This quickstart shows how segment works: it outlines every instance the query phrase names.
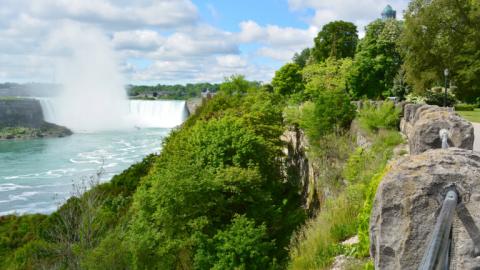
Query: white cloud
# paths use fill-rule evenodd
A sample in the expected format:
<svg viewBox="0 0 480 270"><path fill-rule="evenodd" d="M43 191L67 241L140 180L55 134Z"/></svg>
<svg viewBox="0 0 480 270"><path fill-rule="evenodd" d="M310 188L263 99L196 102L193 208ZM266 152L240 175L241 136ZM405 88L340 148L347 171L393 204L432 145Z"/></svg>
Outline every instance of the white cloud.
<svg viewBox="0 0 480 270"><path fill-rule="evenodd" d="M123 50L138 50L142 51L147 50L153 50L159 47L165 42L165 38L161 36L158 32L150 30L136 30L132 31L125 31L115 32L113 35L112 41L114 44L115 48Z"/></svg>
<svg viewBox="0 0 480 270"><path fill-rule="evenodd" d="M308 18L309 23L314 26L320 28L327 23L334 20L343 20L355 23L358 27L359 32L363 35L364 29L367 23L377 18L380 18L382 11L386 5L390 4L393 8L397 10L397 17L401 18L403 11L407 7L409 0L335 0L329 1L307 0L288 0L289 5L292 10L313 9L314 13L313 17Z"/></svg>
<svg viewBox="0 0 480 270"><path fill-rule="evenodd" d="M313 39L324 24L329 21L340 19L352 21L361 26L378 17L388 0L286 0L292 10L313 9L313 15L307 19L309 26L303 28L283 27L273 24L260 24L252 20L246 20L239 23L239 32L234 32L217 28L202 21L199 10L190 0L68 0L0 0L0 80L18 80L23 81L48 80L52 78L52 63L66 54L62 51L48 49L48 37L63 25L70 24L98 29L106 38L120 60L120 68L130 80L137 82L156 82L169 83L207 81L221 81L225 77L234 74L244 74L250 79L268 81L274 75L274 70L290 59L294 53L313 45ZM206 4L207 11L214 20L219 20L223 15L212 5ZM406 6L407 0L391 0L391 5L399 11Z"/></svg>

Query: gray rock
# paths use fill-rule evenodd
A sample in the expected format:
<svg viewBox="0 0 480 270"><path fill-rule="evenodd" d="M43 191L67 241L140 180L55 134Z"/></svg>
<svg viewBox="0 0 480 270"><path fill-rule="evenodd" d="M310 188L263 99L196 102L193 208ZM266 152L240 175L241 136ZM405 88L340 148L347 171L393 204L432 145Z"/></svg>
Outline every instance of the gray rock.
<svg viewBox="0 0 480 270"><path fill-rule="evenodd" d="M406 157L398 160L390 166L390 170L383 179L377 191L370 220L370 252L374 260L376 269L417 269L427 246L444 196L448 187L454 185L460 194L461 202L457 208L453 224L453 235L451 269L480 269L480 259L474 251L472 235L478 234L480 223L480 154L469 150L454 148L429 150L421 154Z"/></svg>
<svg viewBox="0 0 480 270"><path fill-rule="evenodd" d="M44 122L42 109L40 103L36 100L32 99L12 98L5 98L0 100L0 127L17 127L17 126L33 128L38 128L42 126Z"/></svg>
<svg viewBox="0 0 480 270"><path fill-rule="evenodd" d="M451 147L455 147L472 150L473 149L474 135L474 130L472 124L461 117L449 108L443 108L436 106L423 105L415 110L414 116L411 111L406 118L410 123L414 123L408 128L404 128L409 139L410 153L413 154L419 154L429 149L442 148L442 143L439 134L442 129L447 130L449 135L448 144Z"/></svg>

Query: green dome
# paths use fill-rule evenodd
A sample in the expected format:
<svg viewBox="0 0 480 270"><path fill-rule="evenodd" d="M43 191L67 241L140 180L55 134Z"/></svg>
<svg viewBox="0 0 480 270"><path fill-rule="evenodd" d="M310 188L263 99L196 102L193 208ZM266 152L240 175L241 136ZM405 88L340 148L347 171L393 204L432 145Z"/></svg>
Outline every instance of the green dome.
<svg viewBox="0 0 480 270"><path fill-rule="evenodd" d="M390 13L394 11L392 7L389 5L388 5L384 8L383 13L388 14L386 13Z"/></svg>
<svg viewBox="0 0 480 270"><path fill-rule="evenodd" d="M395 19L396 17L396 11L389 5L387 5L384 9L381 15L383 19Z"/></svg>

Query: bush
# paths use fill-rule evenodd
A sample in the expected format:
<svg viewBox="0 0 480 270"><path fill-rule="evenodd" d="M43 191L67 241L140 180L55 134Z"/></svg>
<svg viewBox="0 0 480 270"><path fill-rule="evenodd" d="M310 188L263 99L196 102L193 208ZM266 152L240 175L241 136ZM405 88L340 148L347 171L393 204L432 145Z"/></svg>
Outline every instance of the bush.
<svg viewBox="0 0 480 270"><path fill-rule="evenodd" d="M477 106L478 105L468 104L456 104L454 107L456 111L474 111Z"/></svg>
<svg viewBox="0 0 480 270"><path fill-rule="evenodd" d="M299 122L299 126L304 130L312 143L319 140L324 135L337 131L341 131L349 128L351 123L355 116L355 108L346 94L342 92L333 91L331 92L322 92L315 98L313 103L307 101L301 108L300 113L292 118Z"/></svg>
<svg viewBox="0 0 480 270"><path fill-rule="evenodd" d="M363 108L359 111L359 115L358 120L361 127L368 131L372 132L376 132L380 129L391 129L395 130L398 129L400 118L400 109L396 108L393 102L387 101L378 106L373 105L375 104L368 104Z"/></svg>
<svg viewBox="0 0 480 270"><path fill-rule="evenodd" d="M439 87L435 87L425 92L425 102L430 105L432 105L443 106L445 97L444 88ZM458 101L456 97L451 91L447 91L447 94L446 105L450 107L457 103Z"/></svg>

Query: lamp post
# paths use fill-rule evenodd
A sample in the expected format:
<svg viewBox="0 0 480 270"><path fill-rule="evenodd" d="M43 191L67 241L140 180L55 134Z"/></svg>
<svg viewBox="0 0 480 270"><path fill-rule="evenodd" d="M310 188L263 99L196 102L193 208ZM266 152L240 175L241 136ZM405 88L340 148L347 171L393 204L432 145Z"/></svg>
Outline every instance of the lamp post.
<svg viewBox="0 0 480 270"><path fill-rule="evenodd" d="M447 69L444 70L445 81L445 85L444 102L444 107L447 107L447 94L448 80L449 70Z"/></svg>
<svg viewBox="0 0 480 270"><path fill-rule="evenodd" d="M443 71L443 75L445 75L445 95L443 97L443 107L447 107L447 95L448 79L448 68L447 68Z"/></svg>

